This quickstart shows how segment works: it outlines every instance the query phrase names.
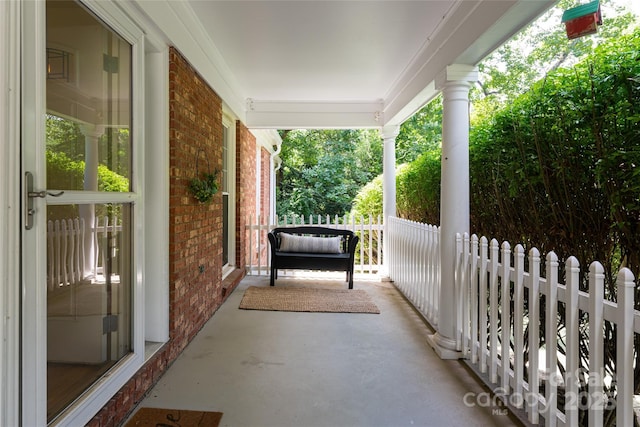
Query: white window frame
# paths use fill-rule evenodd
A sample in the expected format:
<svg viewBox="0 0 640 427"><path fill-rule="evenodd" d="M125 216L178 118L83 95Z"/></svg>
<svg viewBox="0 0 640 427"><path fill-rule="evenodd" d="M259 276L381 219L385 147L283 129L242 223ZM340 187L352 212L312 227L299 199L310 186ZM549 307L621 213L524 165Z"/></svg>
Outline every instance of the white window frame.
<svg viewBox="0 0 640 427"><path fill-rule="evenodd" d="M169 56L167 46L160 40L150 40L147 33L145 63L146 67L145 120L145 183L144 187L145 213L144 225L146 232L144 270L145 343L147 360L169 340L169 197L170 190L169 172Z"/></svg>
<svg viewBox="0 0 640 427"><path fill-rule="evenodd" d="M228 176L227 181L228 188L226 193L228 194L229 224L228 246L229 262L223 266L222 277L223 279L236 269L236 219L237 215L236 208L236 152L237 148L236 133L236 121L234 116L228 108L223 105L223 114L222 121L223 127L227 128L227 172Z"/></svg>

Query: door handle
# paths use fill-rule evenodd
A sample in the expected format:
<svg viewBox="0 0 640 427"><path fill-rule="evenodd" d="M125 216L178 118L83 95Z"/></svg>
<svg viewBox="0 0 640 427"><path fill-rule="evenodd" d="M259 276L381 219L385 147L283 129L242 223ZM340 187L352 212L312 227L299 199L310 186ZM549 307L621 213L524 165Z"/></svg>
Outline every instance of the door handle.
<svg viewBox="0 0 640 427"><path fill-rule="evenodd" d="M27 195L30 198L44 198L48 195L54 197L58 197L65 193L63 192L65 191L60 191L57 193L53 193L48 191L42 190L44 191L37 191L39 192L33 191L29 191Z"/></svg>
<svg viewBox="0 0 640 427"><path fill-rule="evenodd" d="M24 204L25 202L24 213L25 229L29 230L33 228L35 211L33 199L36 198L44 198L48 195L54 197L58 197L65 193L62 191L55 193L44 190L40 191L34 191L33 186L33 174L30 172L25 172L25 181L24 185L25 191Z"/></svg>

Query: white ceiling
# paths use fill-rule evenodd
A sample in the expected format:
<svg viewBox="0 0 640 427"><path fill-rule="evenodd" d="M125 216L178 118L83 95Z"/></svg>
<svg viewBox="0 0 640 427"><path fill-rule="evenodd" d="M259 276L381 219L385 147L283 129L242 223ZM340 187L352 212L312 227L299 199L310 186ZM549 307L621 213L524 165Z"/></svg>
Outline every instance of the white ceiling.
<svg viewBox="0 0 640 427"><path fill-rule="evenodd" d="M191 6L205 24L206 29L249 97L259 100L331 101L373 101L386 98L390 90L436 30L441 20L456 3L448 1L375 2L371 1L343 2L311 1L256 1L214 2L194 1Z"/></svg>
<svg viewBox="0 0 640 427"><path fill-rule="evenodd" d="M475 65L490 52L553 4L556 0L396 0L374 1L291 0L287 1L203 0L167 1L168 8L162 9L157 1L139 1L140 8L153 18L171 41L196 67L247 125L256 128L327 127L371 127L401 123L438 92L433 80L450 64ZM163 16L170 12L173 20Z"/></svg>

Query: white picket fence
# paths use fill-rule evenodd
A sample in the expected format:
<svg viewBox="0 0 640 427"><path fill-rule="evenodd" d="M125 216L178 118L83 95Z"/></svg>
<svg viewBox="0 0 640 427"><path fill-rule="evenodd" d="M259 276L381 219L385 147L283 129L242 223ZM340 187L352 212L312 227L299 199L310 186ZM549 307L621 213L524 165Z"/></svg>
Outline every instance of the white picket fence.
<svg viewBox="0 0 640 427"><path fill-rule="evenodd" d="M602 425L604 408L615 408L617 426L634 426L634 333L640 333L640 313L634 309L635 278L630 269L622 268L616 276L617 301L606 300L604 294L604 269L598 261L589 266L588 280L589 292L579 291L580 269L578 260L573 256L564 261L565 283L559 281L559 259L553 251L546 255L545 271L541 271L541 255L535 247L530 250L528 256L528 269L525 269L525 250L520 244L516 246L512 254L510 243L465 235L457 238L456 286L459 303L457 342L461 350L482 374L488 373L489 383L508 404L526 412L529 422L537 425L544 417L546 425L578 426L579 410L588 411L589 426ZM605 346L604 321L616 324L616 349L615 372L609 375L604 371L603 356ZM580 327L588 330L588 351L581 354L588 359L581 364L579 346ZM615 394L603 392L610 384L615 384ZM559 329L558 322L562 311L565 317L565 325ZM565 407L558 409L558 397L562 393ZM542 319L540 302L544 295L544 302ZM524 359L527 349L529 357L526 363Z"/></svg>
<svg viewBox="0 0 640 427"><path fill-rule="evenodd" d="M580 411L587 411L590 426L602 426L605 408L615 409L617 426L634 426L634 337L640 330L640 313L634 309L635 278L629 269L623 268L618 272L616 302L604 298L605 270L598 261L590 265L588 275L588 292L579 291L580 267L576 257L570 257L564 262L565 279L563 284L560 277L561 266L555 252L548 253L543 264L538 250L534 248L529 251L526 264L524 248L518 244L512 253L510 243L464 235L458 236L454 292L457 310L455 316L457 348L482 380L494 391L494 397L472 403L476 405L485 404L496 410L496 399L500 399L499 405L509 405L525 414L531 424L578 426ZM403 293L433 326L437 326L440 278L439 231L437 227L396 218L389 218L387 261L391 278ZM604 361L605 341L605 321L615 328L616 359L613 373L605 371ZM560 313L564 313L565 325L558 328ZM588 343L580 343L579 336L588 337ZM588 350L580 352L579 345L588 346Z"/></svg>
<svg viewBox="0 0 640 427"><path fill-rule="evenodd" d="M354 272L373 274L379 272L382 264L382 238L383 224L380 216L374 217L370 216L330 216L326 215L300 216L285 216L280 217L260 216L256 217L250 216L246 225L247 239L247 251L245 255L246 269L247 273L253 275L270 275L270 250L267 235L270 230L277 227L292 227L302 225L319 225L339 229L347 229L353 231L360 239L357 250L354 268Z"/></svg>
<svg viewBox="0 0 640 427"><path fill-rule="evenodd" d="M412 303L434 327L438 322L438 306L440 286L440 232L439 227L393 217L389 217L388 222L387 250L386 259L390 276L395 284Z"/></svg>
<svg viewBox="0 0 640 427"><path fill-rule="evenodd" d="M103 268L107 265L107 257L114 259L113 254L107 254L108 247L113 250L114 245L104 244L109 238L114 239L116 235L122 228L114 219L105 217L97 219L97 224L92 231L92 243L89 250L93 251L93 256L88 256L85 237L86 233L85 221L81 218L47 221L47 286L49 291L54 291L62 287L85 282L88 277L96 277L105 273ZM111 269L117 272L117 265ZM90 259L96 260L91 264Z"/></svg>

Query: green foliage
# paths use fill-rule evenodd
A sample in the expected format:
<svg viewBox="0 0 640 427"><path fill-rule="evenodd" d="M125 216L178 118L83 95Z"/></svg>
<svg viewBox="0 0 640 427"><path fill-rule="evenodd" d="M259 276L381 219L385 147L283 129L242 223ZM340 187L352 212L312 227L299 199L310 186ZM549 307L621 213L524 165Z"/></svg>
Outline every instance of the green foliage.
<svg viewBox="0 0 640 427"><path fill-rule="evenodd" d="M197 200L201 203L209 203L212 201L213 197L218 191L218 183L217 179L218 173L216 170L214 173L202 173L200 177L193 178L189 183L189 189L196 200Z"/></svg>
<svg viewBox="0 0 640 427"><path fill-rule="evenodd" d="M47 150L65 155L70 161L83 161L85 157L85 136L79 124L67 119L52 115L46 115L46 144ZM112 128L104 128L104 132L97 141L98 161L120 175L126 177L130 176L131 161L130 157L131 147L129 139L129 129Z"/></svg>
<svg viewBox="0 0 640 427"><path fill-rule="evenodd" d="M432 150L421 155L415 161L408 164L401 165L396 168L396 186L397 190L396 201L397 216L427 223L434 224L439 222L440 186L440 178L441 160L439 150ZM351 213L355 215L366 215L370 213L374 216L382 215L383 196L382 191L382 176L378 176L359 191L354 200L354 206Z"/></svg>
<svg viewBox="0 0 640 427"><path fill-rule="evenodd" d="M381 172L382 145L380 135L375 131L335 130L295 130L284 133L281 153L282 165L279 171L277 190L277 210L280 215L305 215L320 214L334 216L341 216L350 211L353 198L361 187Z"/></svg>
<svg viewBox="0 0 640 427"><path fill-rule="evenodd" d="M630 34L613 37L602 43L583 59L572 66L551 71L522 95L511 94L504 97L511 100L503 107L495 97L477 107L470 134L471 228L474 233L538 248L543 253L554 250L562 260L573 254L585 265L594 260L602 261L606 270L605 294L608 299L616 299L615 274L621 266L629 267L638 278L640 273L640 70L640 29ZM398 213L411 219L437 224L439 195L434 194L439 187L439 153L435 151L429 156L423 156L398 173ZM605 342L605 371L612 376L615 368L615 330L609 323L604 326ZM582 333L579 359L584 369L587 365L586 342L588 337ZM604 425L615 425L615 411L606 409ZM580 331L587 331L588 316L580 313ZM563 334L565 317L562 310L559 314L559 335ZM606 390L613 397L616 393L615 384ZM634 377L640 379L640 366L635 368ZM586 412L581 411L581 424L586 422ZM585 267L581 283L586 286ZM559 352L563 351L564 342L559 342ZM588 52L585 42L580 48ZM636 380L636 394L640 387Z"/></svg>
<svg viewBox="0 0 640 427"><path fill-rule="evenodd" d="M84 182L84 172L85 166L83 161L71 161L65 153L46 150L47 172L48 188L54 190L83 190ZM105 165L98 165L98 191L113 192L130 192L128 179L110 170ZM77 206L60 206L55 209L55 217L49 215L47 219L62 219L73 218L77 216ZM100 208L96 210L96 216L111 215L117 213L115 208L110 205L100 205Z"/></svg>
<svg viewBox="0 0 640 427"><path fill-rule="evenodd" d="M399 134L396 140L396 162L400 164L412 162L423 153L429 151L436 150L440 147L442 131L442 96L439 95L401 125Z"/></svg>
<svg viewBox="0 0 640 427"><path fill-rule="evenodd" d="M85 138L78 124L64 118L51 115L47 115L46 137L47 145L46 155L47 163L47 179L48 187L52 189L84 191L84 172ZM129 169L127 157L129 142L129 129L108 129L98 143L98 148L113 146L112 141L117 139L116 159L110 158L110 154L102 155L98 168L98 191L113 192L129 192ZM116 171L111 170L107 165L117 164Z"/></svg>
<svg viewBox="0 0 640 427"><path fill-rule="evenodd" d="M47 150L53 151L64 154L69 160L78 161L84 160L84 136L81 131L79 125L69 120L47 114L46 119L46 142Z"/></svg>
<svg viewBox="0 0 640 427"><path fill-rule="evenodd" d="M621 251L625 263L638 271L640 267L638 236L635 231L640 218L637 197L640 192L640 178L634 166L640 163L639 84L633 80L640 74L640 32L617 38L597 48L594 54L570 69L559 69L533 86L529 92L472 129L470 159L472 198L472 223L475 230L502 239L535 245L540 249L551 248L562 256L573 254L584 260L601 259L611 267L618 263L616 254Z"/></svg>
<svg viewBox="0 0 640 427"><path fill-rule="evenodd" d="M98 165L98 191L111 192L130 192L129 180L125 177L115 172L110 170L107 166L103 165Z"/></svg>
<svg viewBox="0 0 640 427"><path fill-rule="evenodd" d="M508 71L492 70L494 78L485 88L498 88L493 95L473 102L474 113L470 137L471 211L473 232L555 251L561 255L573 254L584 260L602 259L613 271L621 264L640 270L640 239L637 228L640 217L640 185L638 167L640 160L638 88L640 84L638 30L625 36L630 20L629 13L610 17L598 36L572 41L567 40L562 27L545 36L539 31L532 39L526 31L515 43L529 42L533 47L529 58L509 44L498 51L499 58L509 63ZM397 178L397 207L399 215L418 221L439 223L440 152L436 148L399 171ZM550 73L535 84L532 80L550 68ZM562 63L576 64L568 68L557 68ZM575 5L566 1L562 8ZM529 86L517 86L523 82Z"/></svg>
<svg viewBox="0 0 640 427"><path fill-rule="evenodd" d="M439 150L424 153L413 162L399 169L396 177L397 189L397 216L431 224L440 223L440 193L441 159Z"/></svg>
<svg viewBox="0 0 640 427"><path fill-rule="evenodd" d="M382 189L383 185L383 179L382 175L379 175L363 187L360 190L354 198L353 207L350 216L365 216L370 214L374 217L382 215L383 197Z"/></svg>
<svg viewBox="0 0 640 427"><path fill-rule="evenodd" d="M508 106L475 125L470 135L472 144L470 154L472 228L474 232L539 248L543 253L553 249L562 260L573 254L585 265L594 260L600 260L605 266L605 294L608 299L616 300L615 274L621 266L629 267L638 278L640 271L640 171L640 30L632 34L613 38L597 47L591 55L571 68L559 68L534 85L527 93L517 98ZM615 330L608 323L605 327L605 372L612 376L615 368ZM586 368L586 333L580 336L580 362ZM606 409L604 425L615 425L615 411ZM588 319L582 312L579 319L581 330L585 330ZM558 329L563 329L564 315L560 312ZM613 396L617 392L613 385L606 391ZM634 377L639 379L640 367L635 367ZM586 286L585 268L582 272L582 285ZM582 423L586 422L585 413L581 411Z"/></svg>
<svg viewBox="0 0 640 427"><path fill-rule="evenodd" d="M68 158L66 154L46 150L47 170L47 180L56 184L47 186L53 189L72 190L83 190L84 180L84 161L73 161ZM110 170L105 165L98 165L98 191L113 192L129 192L129 182L127 178L121 176Z"/></svg>
<svg viewBox="0 0 640 427"><path fill-rule="evenodd" d="M556 6L550 9L540 18L521 31L479 64L480 81L476 89L471 94L474 110L479 113L487 112L491 114L494 108L509 102L530 89L533 84L550 72L561 67L569 67L593 52L595 47L607 40L612 40L628 32L638 25L638 17L611 2L601 2L604 23L599 29L597 34L570 40L566 36L565 27L560 22L563 11L584 2L577 0L560 0Z"/></svg>
<svg viewBox="0 0 640 427"><path fill-rule="evenodd" d="M84 181L84 161L73 161L64 153L47 150L46 153L48 187L53 189L74 190L82 190Z"/></svg>

